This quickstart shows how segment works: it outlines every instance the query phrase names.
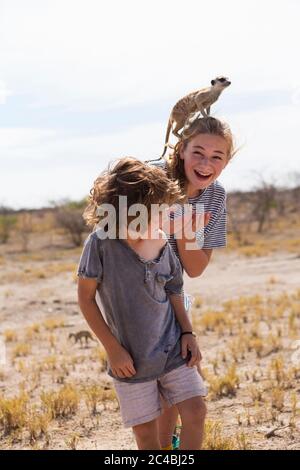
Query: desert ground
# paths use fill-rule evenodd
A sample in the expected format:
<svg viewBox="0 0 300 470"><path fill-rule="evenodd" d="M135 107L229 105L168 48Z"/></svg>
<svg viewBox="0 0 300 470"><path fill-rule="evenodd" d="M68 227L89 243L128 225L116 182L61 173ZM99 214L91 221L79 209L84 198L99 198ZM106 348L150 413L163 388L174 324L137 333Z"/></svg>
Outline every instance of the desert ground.
<svg viewBox="0 0 300 470"><path fill-rule="evenodd" d="M68 334L88 329L77 303L76 268L82 248L69 245L58 230L54 235L44 231L33 236L26 250L21 249L16 238L0 246L0 349L0 449L137 449L131 430L123 428L117 401L110 379L105 372L105 353L98 341L76 342ZM297 230L292 227L289 233L278 230L275 236L269 236L270 245L256 242L238 249L233 242L232 247L214 251L211 262L201 277L194 279L185 278L185 290L194 296L192 311L194 327L197 332L203 357L202 370L209 392L206 401L208 409L204 449L300 449L300 243Z"/></svg>

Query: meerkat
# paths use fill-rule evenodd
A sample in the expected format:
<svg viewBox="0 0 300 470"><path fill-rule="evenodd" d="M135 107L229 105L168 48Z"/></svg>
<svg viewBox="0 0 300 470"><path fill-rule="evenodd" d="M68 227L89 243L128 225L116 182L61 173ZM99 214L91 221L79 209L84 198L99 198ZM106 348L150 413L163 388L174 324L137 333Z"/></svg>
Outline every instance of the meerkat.
<svg viewBox="0 0 300 470"><path fill-rule="evenodd" d="M90 332L86 330L83 330L76 333L70 333L68 339L74 338L74 344L75 344L79 341L82 346L82 342L84 338L86 346L88 344L88 340L96 341L92 336Z"/></svg>
<svg viewBox="0 0 300 470"><path fill-rule="evenodd" d="M190 93L179 100L172 109L168 123L165 140L165 144L163 153L161 157L163 157L167 150L169 138L171 130L176 137L180 138L181 136L178 132L183 128L191 116L198 112L200 112L204 117L209 115L211 106L215 102L216 102L223 90L232 83L225 77L221 76L211 80L211 86ZM174 129L172 129L174 123L176 124Z"/></svg>

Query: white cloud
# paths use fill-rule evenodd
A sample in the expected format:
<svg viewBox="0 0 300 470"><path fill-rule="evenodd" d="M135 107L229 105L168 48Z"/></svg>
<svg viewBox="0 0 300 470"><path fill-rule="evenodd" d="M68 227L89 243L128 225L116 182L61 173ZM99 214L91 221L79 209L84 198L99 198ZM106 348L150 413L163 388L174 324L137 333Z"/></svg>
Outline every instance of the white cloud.
<svg viewBox="0 0 300 470"><path fill-rule="evenodd" d="M11 149L16 149L21 152L27 148L33 149L41 144L47 143L47 140L57 135L57 131L49 129L23 128L0 128L0 160L5 157L5 152L7 152Z"/></svg>
<svg viewBox="0 0 300 470"><path fill-rule="evenodd" d="M192 0L185 6L178 0L153 1L149 3L134 0L105 2L97 0L78 1L62 0L27 1L7 0L1 27L4 44L2 56L3 72L23 93L35 89L34 103L42 105L58 103L75 107L86 106L107 107L116 106L122 103L145 102L169 96L180 96L188 91L208 84L213 75L224 73L232 78L235 91L274 89L299 86L300 71L298 61L290 59L296 57L299 40L298 22L300 6L292 1L276 3L270 0L246 2L216 0L210 4Z"/></svg>
<svg viewBox="0 0 300 470"><path fill-rule="evenodd" d="M232 163L227 167L221 179L230 189L248 189L253 187L257 181L257 174L259 174L268 180L275 179L278 184L286 185L287 181L287 173L299 171L299 161L298 140L300 116L300 105L288 105L275 107L268 110L263 109L258 111L238 113L234 115L227 115L226 118L230 124L237 138L237 143L242 146L240 150L233 159Z"/></svg>
<svg viewBox="0 0 300 470"><path fill-rule="evenodd" d="M12 92L9 90L4 82L5 81L0 80L0 105L5 104L8 97L8 96L12 95Z"/></svg>
<svg viewBox="0 0 300 470"><path fill-rule="evenodd" d="M274 2L270 0L258 1L215 0L210 3L190 0L184 4L179 0L155 0L151 2L112 0L108 2L96 0L3 0L0 4L0 103L5 104L0 132L1 190L0 199L16 205L39 205L53 198L66 196L77 197L84 195L94 178L110 159L130 154L143 159L157 156L162 151L168 108L164 116L150 117L148 125L135 125L122 132L116 132L112 121L111 131L101 136L87 136L88 123L80 130L80 111L93 110L116 110L139 103L152 105L158 101L171 102L189 91L207 85L216 74L225 74L231 78L232 84L213 109L217 116L224 115L244 146L220 178L228 188L252 186L251 170L280 174L288 169L294 170L298 166L297 139L299 116L300 65L298 59L300 3L292 0ZM77 137L64 131L63 112L56 127L53 117L56 107L77 113ZM284 91L286 105L263 106L257 97L277 91ZM253 103L245 103L243 112L232 112L238 97L253 96ZM21 104L24 96L31 100L31 106ZM26 121L27 111L36 121ZM9 108L10 100L14 102L14 107ZM13 101L8 99L12 89ZM52 120L46 120L52 111ZM44 113L39 123L40 111ZM73 124L66 122L69 130Z"/></svg>

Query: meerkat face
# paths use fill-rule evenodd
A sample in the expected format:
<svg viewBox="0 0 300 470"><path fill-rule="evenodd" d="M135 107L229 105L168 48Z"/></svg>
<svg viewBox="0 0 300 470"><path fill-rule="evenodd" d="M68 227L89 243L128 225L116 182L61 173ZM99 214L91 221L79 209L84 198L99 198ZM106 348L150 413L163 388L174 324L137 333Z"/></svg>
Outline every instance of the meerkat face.
<svg viewBox="0 0 300 470"><path fill-rule="evenodd" d="M228 79L227 77L220 76L218 77L217 77L211 81L211 85L214 87L220 88L224 88L228 87L231 83Z"/></svg>

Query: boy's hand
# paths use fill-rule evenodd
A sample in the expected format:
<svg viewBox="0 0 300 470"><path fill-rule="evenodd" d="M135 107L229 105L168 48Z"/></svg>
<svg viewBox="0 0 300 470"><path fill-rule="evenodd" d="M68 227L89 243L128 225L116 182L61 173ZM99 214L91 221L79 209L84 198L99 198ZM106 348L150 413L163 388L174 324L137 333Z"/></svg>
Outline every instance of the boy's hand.
<svg viewBox="0 0 300 470"><path fill-rule="evenodd" d="M189 358L188 361L187 365L188 367L192 367L194 366L202 360L202 356L198 346L196 338L191 334L187 334L182 336L181 341L181 347L182 357L185 358Z"/></svg>
<svg viewBox="0 0 300 470"><path fill-rule="evenodd" d="M108 357L111 369L113 373L116 377L123 378L129 378L136 374L136 371L133 364L133 360L129 353L121 345L117 348L115 348L111 351L107 352Z"/></svg>

